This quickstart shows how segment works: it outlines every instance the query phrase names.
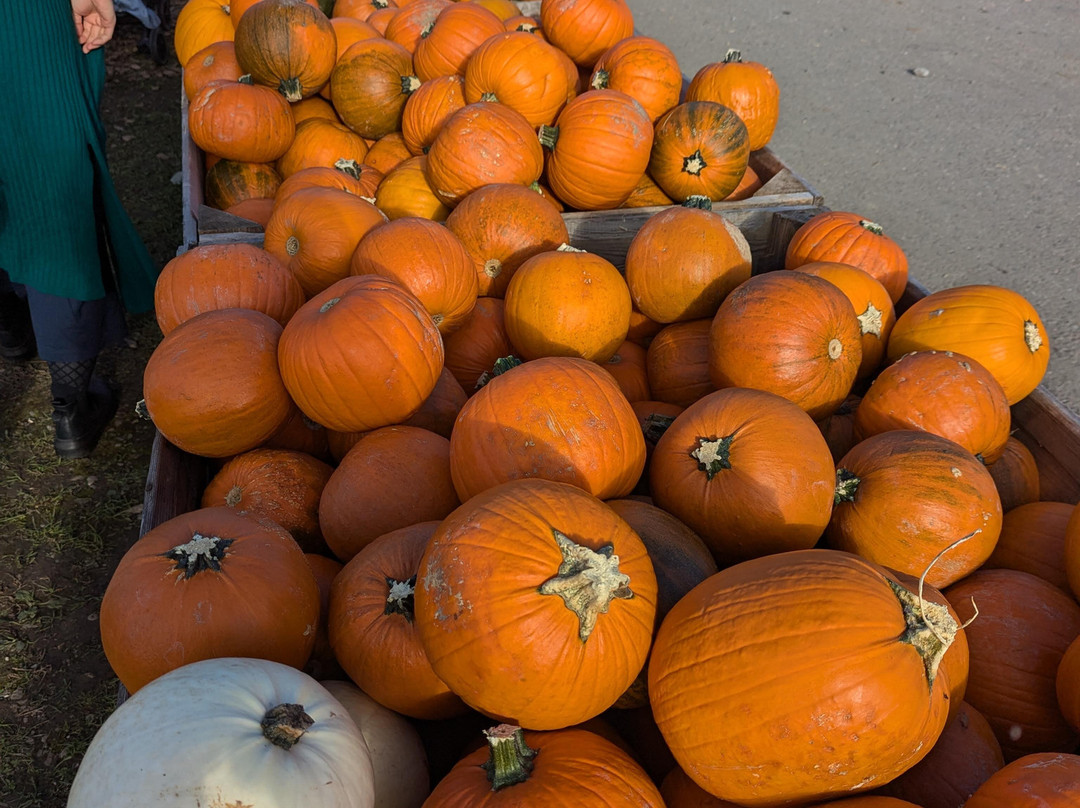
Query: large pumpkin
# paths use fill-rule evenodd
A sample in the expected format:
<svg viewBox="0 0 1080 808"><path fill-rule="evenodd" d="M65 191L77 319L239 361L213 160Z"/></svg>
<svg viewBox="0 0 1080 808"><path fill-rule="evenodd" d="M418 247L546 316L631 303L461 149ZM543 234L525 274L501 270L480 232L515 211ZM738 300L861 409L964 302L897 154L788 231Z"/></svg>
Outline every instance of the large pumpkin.
<svg viewBox="0 0 1080 808"><path fill-rule="evenodd" d="M532 256L517 269L506 290L504 316L507 334L521 357L528 360L548 356L574 356L601 362L609 359L626 338L631 310L631 298L624 278L609 261L591 253L564 247Z"/></svg>
<svg viewBox="0 0 1080 808"><path fill-rule="evenodd" d="M633 34L634 22L632 12L625 0L542 0L540 11L540 23L544 34L550 42L563 51L582 69L591 70L598 59L612 46Z"/></svg>
<svg viewBox="0 0 1080 808"><path fill-rule="evenodd" d="M813 276L796 273L771 272L752 277L726 296L714 317L710 333L710 377L716 388L743 387L765 390L785 397L817 419L831 414L851 391L861 362L861 338L857 319L847 297L833 284Z"/></svg>
<svg viewBox="0 0 1080 808"><path fill-rule="evenodd" d="M598 210L618 207L633 191L647 167L653 142L653 127L648 115L639 102L624 93L609 89L587 91L565 105L552 127L540 127L539 140L550 152L545 170L547 181L555 195L569 206L584 210Z"/></svg>
<svg viewBox="0 0 1080 808"><path fill-rule="evenodd" d="M655 641L649 667L649 693L657 724L679 764L697 784L713 795L748 806L802 803L856 792L899 775L923 757L944 729L948 711L949 678L938 666L958 627L943 606L920 602L917 595L891 580L884 569L849 554L830 550L807 550L760 557L722 570L691 591L670 611Z"/></svg>
<svg viewBox="0 0 1080 808"><path fill-rule="evenodd" d="M465 71L464 91L467 102L491 101L505 104L522 114L533 127L552 123L566 102L567 96L566 78L562 69L559 55L553 47L534 35L522 32L504 32L484 40L469 59Z"/></svg>
<svg viewBox="0 0 1080 808"><path fill-rule="evenodd" d="M656 607L656 581L648 554L634 531L606 505L576 486L538 479L510 481L477 495L440 523L421 560L415 597L416 623L424 649L437 675L471 707L536 729L558 729L585 721L610 707L637 675L648 653Z"/></svg>
<svg viewBox="0 0 1080 808"><path fill-rule="evenodd" d="M465 713L466 707L434 673L421 646L414 615L414 596L421 557L439 522L429 520L395 530L377 538L357 553L336 578L332 587L328 625L331 645L340 664L351 679L380 704L399 713L426 720L444 719Z"/></svg>
<svg viewBox="0 0 1080 808"><path fill-rule="evenodd" d="M256 83L276 89L290 102L316 94L329 79L337 56L336 34L329 20L319 8L301 0L261 0L246 11L236 25L234 41L237 60L241 67Z"/></svg>
<svg viewBox="0 0 1080 808"><path fill-rule="evenodd" d="M243 308L261 311L283 326L304 301L304 295L299 283L280 261L264 250L250 244L239 243L224 245L199 245L170 260L159 275L155 288L154 313L162 333L166 335L182 323L201 313L228 308Z"/></svg>
<svg viewBox="0 0 1080 808"><path fill-rule="evenodd" d="M282 335L279 356L282 379L296 403L310 418L329 428L345 432L369 430L405 420L419 408L434 389L443 365L443 347L438 331L419 300L393 282L374 276L347 277L311 299L293 316Z"/></svg>
<svg viewBox="0 0 1080 808"><path fill-rule="evenodd" d="M650 492L656 504L678 517L702 537L722 565L763 555L815 546L829 520L833 501L834 466L827 444L812 420L796 406L773 394L741 388L733 388L706 395L676 418L657 443L650 462Z"/></svg>
<svg viewBox="0 0 1080 808"><path fill-rule="evenodd" d="M364 138L378 139L400 128L404 108L410 94L420 86L420 81L413 73L412 58L404 48L386 39L375 38L360 41L350 46L337 62L331 76L331 94L333 105L346 125Z"/></svg>
<svg viewBox="0 0 1080 808"><path fill-rule="evenodd" d="M111 714L93 738L79 766L66 804L71 808L151 804L165 808L188 808L194 805L286 805L310 808L374 808L376 802L370 753L361 732L337 699L311 677L284 665L258 659L232 658L207 660L184 666L154 681Z"/></svg>
<svg viewBox="0 0 1080 808"><path fill-rule="evenodd" d="M312 652L319 613L319 589L300 548L286 531L270 521L242 515L225 506L192 511L169 520L148 532L130 548L118 564L103 596L99 621L103 648L112 668L129 692L134 692L162 674L186 664L207 658L233 656L267 659L300 668Z"/></svg>
<svg viewBox="0 0 1080 808"><path fill-rule="evenodd" d="M441 333L445 335L457 330L469 316L477 300L477 278L471 259L456 236L444 226L424 218L408 217L397 219L371 231L361 239L350 260L350 273L354 275L375 274L397 282L414 294L423 304Z"/></svg>
<svg viewBox="0 0 1080 808"><path fill-rule="evenodd" d="M1000 534L1002 517L999 497L988 471L968 450L943 437L914 430L895 430L874 435L858 443L838 464L835 505L826 534L830 546L857 554L875 562L918 577L927 571L926 581L937 587L947 586L976 570L990 555ZM931 566L937 556L959 539L974 534L962 544L948 551Z"/></svg>
<svg viewBox="0 0 1080 808"><path fill-rule="evenodd" d="M589 85L593 89L613 89L627 94L639 101L653 122L679 103L683 79L676 57L666 45L655 39L643 36L630 36L618 42L602 54L593 67Z"/></svg>
<svg viewBox="0 0 1080 808"><path fill-rule="evenodd" d="M1004 287L989 285L968 285L936 292L916 302L898 319L888 343L887 356L891 362L909 352L923 350L951 351L968 356L983 365L1001 384L1011 405L1028 395L1042 380L1049 362L1050 347L1045 328L1034 307L1020 294Z"/></svg>
<svg viewBox="0 0 1080 808"><path fill-rule="evenodd" d="M207 457L226 457L255 448L276 433L290 416L294 408L278 369L277 351L283 328L266 314L254 310L231 308L199 314L172 330L152 352L143 374L143 392L148 413L159 431L176 446L188 452Z"/></svg>
<svg viewBox="0 0 1080 808"><path fill-rule="evenodd" d="M657 322L668 323L713 317L725 296L751 276L751 253L749 245L739 229L711 210L711 203L702 197L656 214L648 219L633 237L626 254L625 276L635 308Z"/></svg>
<svg viewBox="0 0 1080 808"><path fill-rule="evenodd" d="M219 79L237 81L244 74L236 60L234 43L230 40L214 42L198 51L184 64L183 77L183 85L186 98L190 102L201 88L210 81Z"/></svg>
<svg viewBox="0 0 1080 808"><path fill-rule="evenodd" d="M496 808L503 806L573 805L577 808L632 808L663 805L663 800L648 775L634 759L614 743L592 732L576 728L543 733L523 732L518 726L500 725L484 732L488 745L473 752L460 761L436 787L425 805L429 808Z"/></svg>
<svg viewBox="0 0 1080 808"><path fill-rule="evenodd" d="M222 159L214 163L208 170L205 178L204 191L206 204L224 211L248 199L274 199L283 179L273 164L244 162Z"/></svg>
<svg viewBox="0 0 1080 808"><path fill-rule="evenodd" d="M551 357L527 362L489 380L463 407L451 437L451 472L460 498L464 502L484 490L509 480L536 477L574 484L603 500L627 495L632 491L644 468L645 454L644 438L633 411L614 379L596 364L579 358Z"/></svg>
<svg viewBox="0 0 1080 808"><path fill-rule="evenodd" d="M225 159L255 163L269 163L275 161L286 152L294 137L295 125L288 103L281 95L270 89L245 82L219 79L211 81L195 94L188 109L189 132L193 142L203 151Z"/></svg>
<svg viewBox="0 0 1080 808"><path fill-rule="evenodd" d="M749 142L746 127L736 113L727 107L711 101L693 101L678 105L666 113L657 121L651 155L648 164L649 173L664 192L678 203L698 195L721 201L737 188L745 172L749 157Z"/></svg>
<svg viewBox="0 0 1080 808"><path fill-rule="evenodd" d="M880 225L851 212L826 211L816 215L799 228L789 242L785 256L785 265L789 270L810 262L832 262L848 264L860 268L876 279L887 289L894 304L899 301L906 288L908 276L907 258L902 249L888 236Z"/></svg>
<svg viewBox="0 0 1080 808"><path fill-rule="evenodd" d="M762 149L771 139L778 120L779 112L780 88L769 68L757 62L743 62L740 50L730 49L722 61L705 65L695 75L687 88L686 101L709 101L719 103L733 110L744 121L748 134L750 151Z"/></svg>

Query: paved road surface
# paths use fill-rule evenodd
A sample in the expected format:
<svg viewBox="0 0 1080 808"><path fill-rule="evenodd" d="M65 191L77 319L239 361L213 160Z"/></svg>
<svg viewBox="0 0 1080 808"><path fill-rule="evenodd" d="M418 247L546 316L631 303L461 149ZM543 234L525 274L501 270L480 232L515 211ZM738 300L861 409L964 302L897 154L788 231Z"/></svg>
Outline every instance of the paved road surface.
<svg viewBox="0 0 1080 808"><path fill-rule="evenodd" d="M875 0L629 0L638 30L664 42L677 54L684 73L691 76L704 64L721 59L729 47L741 48L744 58L769 65L781 86L781 113L772 148L822 193L829 207L856 212L882 224L908 255L912 274L933 290L971 283L995 283L1019 291L1035 305L1046 325L1053 351L1044 384L1075 412L1080 412L1080 2L1039 0ZM926 77L914 76L916 67L930 72Z"/></svg>

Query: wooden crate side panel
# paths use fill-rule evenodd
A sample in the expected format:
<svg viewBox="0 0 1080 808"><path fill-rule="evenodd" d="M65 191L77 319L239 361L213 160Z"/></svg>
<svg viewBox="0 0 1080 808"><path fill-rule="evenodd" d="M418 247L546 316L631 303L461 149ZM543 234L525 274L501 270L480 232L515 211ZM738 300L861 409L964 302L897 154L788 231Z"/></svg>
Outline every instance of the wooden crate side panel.
<svg viewBox="0 0 1080 808"><path fill-rule="evenodd" d="M209 479L209 463L203 458L184 452L169 442L160 432L156 432L152 446L150 463L144 493L143 511L141 517L140 536L171 518L198 508L200 504L202 492Z"/></svg>

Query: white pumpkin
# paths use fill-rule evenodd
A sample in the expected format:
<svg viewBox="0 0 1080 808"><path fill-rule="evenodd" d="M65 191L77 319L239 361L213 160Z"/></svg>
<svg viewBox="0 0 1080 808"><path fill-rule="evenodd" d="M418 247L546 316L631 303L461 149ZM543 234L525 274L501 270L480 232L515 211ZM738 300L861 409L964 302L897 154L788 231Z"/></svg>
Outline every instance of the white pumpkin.
<svg viewBox="0 0 1080 808"><path fill-rule="evenodd" d="M110 716L95 735L78 770L68 798L67 808L193 808L197 806L256 806L260 808L374 808L374 775L369 752L360 730L343 706L315 680L292 667L264 660L219 657L179 667L144 686Z"/></svg>
<svg viewBox="0 0 1080 808"><path fill-rule="evenodd" d="M401 715L381 705L349 681L322 681L322 685L343 705L360 728L370 751L375 776L375 808L420 808L430 792L428 763L422 740L413 725Z"/></svg>

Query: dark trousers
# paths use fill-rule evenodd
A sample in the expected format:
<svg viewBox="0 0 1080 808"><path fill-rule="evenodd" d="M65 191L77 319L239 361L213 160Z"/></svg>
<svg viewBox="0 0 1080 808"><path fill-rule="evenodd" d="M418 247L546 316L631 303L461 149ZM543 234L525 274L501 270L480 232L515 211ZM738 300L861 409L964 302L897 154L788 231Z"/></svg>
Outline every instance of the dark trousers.
<svg viewBox="0 0 1080 808"><path fill-rule="evenodd" d="M91 301L81 301L47 294L21 284L13 284L5 270L0 269L0 295L13 293L26 300L28 304L39 356L49 362L79 362L95 358L107 346L120 342L127 333L122 305L115 293L110 289L104 298Z"/></svg>

